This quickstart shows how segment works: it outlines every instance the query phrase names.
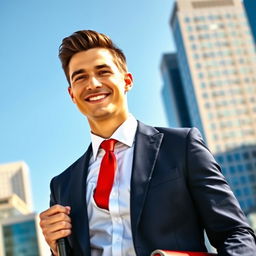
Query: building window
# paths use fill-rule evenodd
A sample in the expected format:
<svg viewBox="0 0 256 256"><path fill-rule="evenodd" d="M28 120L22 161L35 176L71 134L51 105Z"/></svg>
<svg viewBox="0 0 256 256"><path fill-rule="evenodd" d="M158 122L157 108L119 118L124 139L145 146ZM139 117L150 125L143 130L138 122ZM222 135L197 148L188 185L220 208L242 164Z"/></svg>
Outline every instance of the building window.
<svg viewBox="0 0 256 256"><path fill-rule="evenodd" d="M243 194L242 193L240 189L235 189L235 193L237 197L239 197Z"/></svg>
<svg viewBox="0 0 256 256"><path fill-rule="evenodd" d="M202 89L206 88L206 83L204 82L201 83L201 88L204 88Z"/></svg>
<svg viewBox="0 0 256 256"><path fill-rule="evenodd" d="M185 17L184 20L187 24L188 23L190 22L190 18L189 17Z"/></svg>
<svg viewBox="0 0 256 256"><path fill-rule="evenodd" d="M208 102L206 103L205 104L205 108L207 108L207 109L211 108L211 104Z"/></svg>
<svg viewBox="0 0 256 256"><path fill-rule="evenodd" d="M197 69L201 69L202 65L200 63L196 63L196 67Z"/></svg>
<svg viewBox="0 0 256 256"><path fill-rule="evenodd" d="M196 50L197 48L196 44L192 44L191 47L192 50Z"/></svg>
<svg viewBox="0 0 256 256"><path fill-rule="evenodd" d="M203 79L204 77L204 73L200 72L199 74L198 72L198 78Z"/></svg>
<svg viewBox="0 0 256 256"><path fill-rule="evenodd" d="M243 157L246 161L247 160L250 158L249 152L243 152Z"/></svg>
<svg viewBox="0 0 256 256"><path fill-rule="evenodd" d="M249 177L249 178L251 182L255 182L256 180L256 178L254 174L250 174Z"/></svg>
<svg viewBox="0 0 256 256"><path fill-rule="evenodd" d="M199 59L200 56L198 56L200 55L196 53L193 55L194 59Z"/></svg>
<svg viewBox="0 0 256 256"><path fill-rule="evenodd" d="M237 166L239 172L243 172L244 170L244 166L240 164Z"/></svg>
<svg viewBox="0 0 256 256"><path fill-rule="evenodd" d="M233 162L234 158L233 160L233 155L229 154L227 156L227 161L229 162Z"/></svg>
<svg viewBox="0 0 256 256"><path fill-rule="evenodd" d="M234 176L233 178L232 176L232 181L234 185L234 186L238 186L239 184L239 182L238 177Z"/></svg>
<svg viewBox="0 0 256 256"><path fill-rule="evenodd" d="M246 168L248 171L252 171L253 170L253 166L252 163L248 163L247 165L246 163Z"/></svg>
<svg viewBox="0 0 256 256"><path fill-rule="evenodd" d="M235 174L236 173L236 169L235 166L231 166L230 165L229 170L231 174Z"/></svg>
<svg viewBox="0 0 256 256"><path fill-rule="evenodd" d="M188 32L192 32L193 31L193 27L192 26L188 26L187 29Z"/></svg>
<svg viewBox="0 0 256 256"><path fill-rule="evenodd" d="M240 178L240 182L243 184L246 184L247 182L247 180L245 176L241 176Z"/></svg>
<svg viewBox="0 0 256 256"><path fill-rule="evenodd" d="M250 191L248 187L244 187L246 188L243 188L243 192L245 196L249 196L250 195Z"/></svg>
<svg viewBox="0 0 256 256"><path fill-rule="evenodd" d="M252 199L248 199L247 202L247 206L249 210L251 207L253 207L254 204L253 203Z"/></svg>
<svg viewBox="0 0 256 256"><path fill-rule="evenodd" d="M224 162L224 157L222 156L217 156L216 159L219 164L223 164ZM224 168L223 167L223 169L224 169Z"/></svg>
<svg viewBox="0 0 256 256"><path fill-rule="evenodd" d="M189 38L189 40L193 41L195 38L195 36L194 35L190 35Z"/></svg>
<svg viewBox="0 0 256 256"><path fill-rule="evenodd" d="M240 161L241 158L239 153L235 153L234 156L236 161Z"/></svg>

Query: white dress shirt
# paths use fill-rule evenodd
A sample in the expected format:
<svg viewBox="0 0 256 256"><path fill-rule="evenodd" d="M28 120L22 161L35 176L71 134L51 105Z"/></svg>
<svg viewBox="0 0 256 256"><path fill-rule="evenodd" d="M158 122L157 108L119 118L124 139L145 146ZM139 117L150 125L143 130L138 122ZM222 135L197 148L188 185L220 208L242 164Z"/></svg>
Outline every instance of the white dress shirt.
<svg viewBox="0 0 256 256"><path fill-rule="evenodd" d="M87 196L86 196L90 233L91 255L94 256L134 256L135 252L132 239L130 216L130 184L133 158L135 134L137 127L137 120L131 115L129 115L128 119L115 131L111 138L117 140L114 151L117 161L117 167L115 173L114 183L110 194L109 205L109 211L98 207L95 202L93 197L93 193L97 183L101 160L105 153L103 149L99 148L101 143L104 139L96 135L91 134L93 154L90 160L87 181Z"/></svg>

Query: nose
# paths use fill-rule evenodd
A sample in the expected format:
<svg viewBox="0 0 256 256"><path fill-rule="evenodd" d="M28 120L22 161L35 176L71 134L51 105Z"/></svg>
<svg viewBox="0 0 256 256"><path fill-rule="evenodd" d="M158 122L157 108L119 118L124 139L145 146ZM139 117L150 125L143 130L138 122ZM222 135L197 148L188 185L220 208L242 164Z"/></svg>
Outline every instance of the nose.
<svg viewBox="0 0 256 256"><path fill-rule="evenodd" d="M101 87L102 85L102 84L96 77L92 76L89 81L87 86L87 90L90 90Z"/></svg>

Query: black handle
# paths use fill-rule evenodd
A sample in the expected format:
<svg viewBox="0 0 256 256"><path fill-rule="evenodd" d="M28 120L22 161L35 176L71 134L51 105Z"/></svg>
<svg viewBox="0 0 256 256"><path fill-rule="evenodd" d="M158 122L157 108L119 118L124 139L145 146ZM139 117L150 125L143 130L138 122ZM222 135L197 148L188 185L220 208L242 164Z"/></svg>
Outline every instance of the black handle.
<svg viewBox="0 0 256 256"><path fill-rule="evenodd" d="M65 242L65 238L61 238L57 240L57 244L58 252L59 256L67 256L67 254Z"/></svg>

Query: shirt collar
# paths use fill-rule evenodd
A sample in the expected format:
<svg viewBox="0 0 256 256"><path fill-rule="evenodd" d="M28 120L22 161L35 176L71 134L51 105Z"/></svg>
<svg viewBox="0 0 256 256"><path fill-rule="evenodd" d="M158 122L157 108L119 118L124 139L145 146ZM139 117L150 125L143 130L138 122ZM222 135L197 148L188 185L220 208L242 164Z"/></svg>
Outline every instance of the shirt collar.
<svg viewBox="0 0 256 256"><path fill-rule="evenodd" d="M116 140L130 147L133 145L133 140L134 142L135 135L137 128L137 121L132 114L129 114L128 118L122 123L112 135L109 139L111 138ZM93 153L93 159L95 162L97 155L101 142L106 139L94 134L91 131L91 137Z"/></svg>

